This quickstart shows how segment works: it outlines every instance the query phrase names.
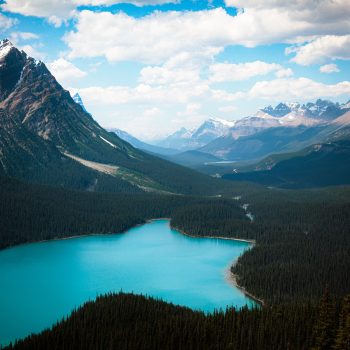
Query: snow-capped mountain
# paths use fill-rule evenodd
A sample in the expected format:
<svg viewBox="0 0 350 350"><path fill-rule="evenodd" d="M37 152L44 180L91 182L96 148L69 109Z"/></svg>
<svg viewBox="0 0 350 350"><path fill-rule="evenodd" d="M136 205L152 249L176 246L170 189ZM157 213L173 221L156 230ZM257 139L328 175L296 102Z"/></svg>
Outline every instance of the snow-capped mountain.
<svg viewBox="0 0 350 350"><path fill-rule="evenodd" d="M79 93L75 93L73 97L72 97L74 101L82 107L85 112L87 112L87 111L82 100L81 95L80 97Z"/></svg>
<svg viewBox="0 0 350 350"><path fill-rule="evenodd" d="M317 137L318 133L323 133L320 137L327 134L327 130L333 131L334 124L342 126L348 125L348 118L342 117L349 110L349 102L341 104L319 99L314 103L301 104L297 103L289 103L291 104L280 103L275 107L269 106L258 111L255 115L243 118L237 121L234 126L230 129L228 134L214 140L199 150L226 159L245 159L258 158L273 152L288 151L298 149L302 146L307 147L312 140Z"/></svg>
<svg viewBox="0 0 350 350"><path fill-rule="evenodd" d="M198 148L203 146L215 139L222 136L227 134L231 128L235 125L235 122L220 119L216 118L211 118L202 123L198 128L191 130L184 128L182 128L177 131L158 143L158 147L159 146L181 150L189 150Z"/></svg>
<svg viewBox="0 0 350 350"><path fill-rule="evenodd" d="M343 113L343 110L350 108L350 101L346 104L333 103L333 102L326 100L318 99L315 103L311 102L305 104L295 103L280 103L275 107L269 106L262 109L262 111L270 115L278 118L282 118L287 116L291 114L298 116L301 121L300 116L302 116L306 119L322 120L324 121L331 120L336 118Z"/></svg>
<svg viewBox="0 0 350 350"><path fill-rule="evenodd" d="M334 103L330 101L318 99L315 103L311 102L305 104L295 103L279 103L274 107L270 105L257 111L254 115L248 116L235 121L230 121L214 118L208 119L197 128L192 130L182 128L158 143L159 146L182 150L181 151L198 149L221 137L236 139L245 136L249 136L269 128L282 127L300 127L298 126L313 127L319 125L326 125L343 114L350 109L350 101L344 104Z"/></svg>

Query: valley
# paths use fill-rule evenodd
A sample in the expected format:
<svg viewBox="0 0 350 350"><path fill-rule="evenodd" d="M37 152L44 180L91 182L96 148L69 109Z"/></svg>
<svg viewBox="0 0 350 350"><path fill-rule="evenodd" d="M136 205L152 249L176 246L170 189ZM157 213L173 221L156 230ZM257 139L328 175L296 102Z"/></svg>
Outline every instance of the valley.
<svg viewBox="0 0 350 350"><path fill-rule="evenodd" d="M348 340L350 276L350 186L349 103L317 99L313 102L279 104L259 109L255 114L232 120L209 118L193 130L184 127L154 144L149 144L118 128L103 128L88 111L81 96L65 90L43 62L34 59L5 38L0 44L0 280L3 286L0 291L0 346L9 349L245 349L348 350L344 346Z"/></svg>

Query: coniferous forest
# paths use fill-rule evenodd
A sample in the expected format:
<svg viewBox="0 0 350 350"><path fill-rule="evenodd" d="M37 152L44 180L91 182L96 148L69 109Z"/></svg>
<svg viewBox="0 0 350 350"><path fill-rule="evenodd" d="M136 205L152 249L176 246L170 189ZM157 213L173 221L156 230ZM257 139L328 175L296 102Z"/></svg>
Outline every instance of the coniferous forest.
<svg viewBox="0 0 350 350"><path fill-rule="evenodd" d="M156 217L171 217L171 225L191 235L236 237L253 240L257 243L241 257L231 269L240 285L265 303L254 310L226 310L207 315L160 301L132 295L111 295L99 297L96 302L90 302L78 309L67 319L39 335L32 336L14 345L16 349L230 349L349 349L349 320L350 262L350 188L340 187L298 191L271 189L246 185L233 187L226 195L219 197L175 196L170 195L110 193L91 193L23 183L13 179L1 177L1 189L0 218L2 225L0 240L2 248L21 243L92 233L120 233L135 225ZM247 204L253 216L253 222L247 216L242 204Z"/></svg>
<svg viewBox="0 0 350 350"><path fill-rule="evenodd" d="M306 304L288 304L259 309L251 309L245 308L238 310L231 308L208 315L185 308L150 298L128 294L111 294L97 298L96 302L88 302L73 312L70 317L58 323L50 329L38 335L30 336L6 349L28 349L32 350L63 349L71 350L82 349L214 349L267 350L274 349L283 350L287 349L348 350L350 346L350 296L345 297L339 305L333 301L326 290L318 305Z"/></svg>

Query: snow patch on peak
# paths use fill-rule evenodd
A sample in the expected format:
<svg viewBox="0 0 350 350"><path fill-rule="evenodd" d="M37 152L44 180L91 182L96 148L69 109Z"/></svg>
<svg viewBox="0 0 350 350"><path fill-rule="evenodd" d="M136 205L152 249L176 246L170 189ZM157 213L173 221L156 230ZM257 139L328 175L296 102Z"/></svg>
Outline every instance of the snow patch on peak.
<svg viewBox="0 0 350 350"><path fill-rule="evenodd" d="M15 46L7 39L5 39L0 41L0 60L7 56L7 55L11 50Z"/></svg>
<svg viewBox="0 0 350 350"><path fill-rule="evenodd" d="M215 125L220 124L221 124L228 127L233 127L235 125L235 121L229 121L224 119L218 118L211 118L207 121L210 121L214 123Z"/></svg>
<svg viewBox="0 0 350 350"><path fill-rule="evenodd" d="M254 116L259 118L266 119L277 119L277 118L273 116L268 113L267 114L264 110L260 110L256 112Z"/></svg>

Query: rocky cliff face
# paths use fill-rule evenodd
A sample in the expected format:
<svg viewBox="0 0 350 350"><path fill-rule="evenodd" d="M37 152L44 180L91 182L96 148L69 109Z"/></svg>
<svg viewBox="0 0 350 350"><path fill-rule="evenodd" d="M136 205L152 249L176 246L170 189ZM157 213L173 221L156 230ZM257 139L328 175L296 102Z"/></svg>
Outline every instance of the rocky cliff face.
<svg viewBox="0 0 350 350"><path fill-rule="evenodd" d="M6 39L0 42L0 173L32 181L82 189L133 192L147 191L192 193L194 188L199 194L208 183L208 179L193 172L144 153L122 140L118 136L103 129L60 85L42 62L35 60L16 48Z"/></svg>

